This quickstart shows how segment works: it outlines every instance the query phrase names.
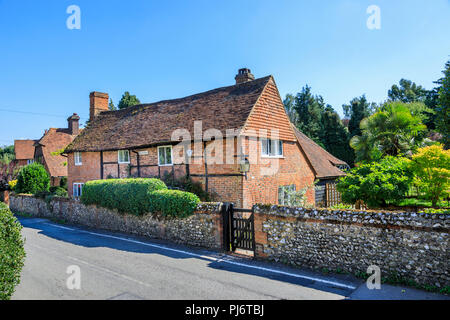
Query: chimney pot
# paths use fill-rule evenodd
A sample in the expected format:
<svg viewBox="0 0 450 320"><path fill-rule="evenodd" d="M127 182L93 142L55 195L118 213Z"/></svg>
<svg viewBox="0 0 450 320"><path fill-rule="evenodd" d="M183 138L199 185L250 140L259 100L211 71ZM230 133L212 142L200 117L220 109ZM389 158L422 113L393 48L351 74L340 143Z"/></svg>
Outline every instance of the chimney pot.
<svg viewBox="0 0 450 320"><path fill-rule="evenodd" d="M78 135L79 131L79 121L80 117L75 113L73 113L73 115L68 118L68 128L71 135Z"/></svg>
<svg viewBox="0 0 450 320"><path fill-rule="evenodd" d="M108 105L109 100L109 96L107 93L95 92L95 91L90 93L90 114L89 121L92 121L100 112L109 110Z"/></svg>
<svg viewBox="0 0 450 320"><path fill-rule="evenodd" d="M236 84L238 84L254 80L255 78L253 74L251 73L250 69L246 68L242 68L238 70L238 74L235 76Z"/></svg>

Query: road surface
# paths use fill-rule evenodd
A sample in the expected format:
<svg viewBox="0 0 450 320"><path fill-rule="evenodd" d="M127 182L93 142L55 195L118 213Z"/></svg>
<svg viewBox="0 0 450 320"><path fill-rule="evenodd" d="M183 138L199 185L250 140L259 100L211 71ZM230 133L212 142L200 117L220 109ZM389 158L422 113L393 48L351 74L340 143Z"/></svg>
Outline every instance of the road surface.
<svg viewBox="0 0 450 320"><path fill-rule="evenodd" d="M24 227L22 232L26 240L25 247L27 255L20 282L12 299L196 299L345 299L349 298L358 299L403 299L435 299L448 297L410 289L382 285L382 290L368 290L363 282L350 276L328 276L275 264L234 257L215 252L190 248L156 240L151 240L127 235L58 224L45 219L19 217L20 221Z"/></svg>

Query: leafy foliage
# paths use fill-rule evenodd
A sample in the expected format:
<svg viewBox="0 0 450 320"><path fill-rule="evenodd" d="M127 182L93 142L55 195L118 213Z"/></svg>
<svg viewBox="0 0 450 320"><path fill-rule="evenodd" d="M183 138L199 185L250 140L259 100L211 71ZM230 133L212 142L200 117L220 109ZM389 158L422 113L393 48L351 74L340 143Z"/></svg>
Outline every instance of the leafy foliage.
<svg viewBox="0 0 450 320"><path fill-rule="evenodd" d="M445 66L445 70L443 71L444 77L437 82L441 85L438 89L438 104L436 112L436 128L443 136L442 140L446 147L446 148L450 148L450 59Z"/></svg>
<svg viewBox="0 0 450 320"><path fill-rule="evenodd" d="M87 205L93 204L112 209L116 209L122 213L127 213L137 215L141 215L147 212L150 199L150 194L152 191L168 189L162 180L151 178L130 178L128 179L118 179L96 180L87 182L83 187L81 202Z"/></svg>
<svg viewBox="0 0 450 320"><path fill-rule="evenodd" d="M0 203L0 300L6 300L10 298L14 292L16 286L19 284L21 271L23 267L25 258L24 241L21 235L22 226L13 215L9 209L4 203Z"/></svg>
<svg viewBox="0 0 450 320"><path fill-rule="evenodd" d="M112 99L111 98L109 102L108 109L111 111L116 111L117 109L117 108L114 104Z"/></svg>
<svg viewBox="0 0 450 320"><path fill-rule="evenodd" d="M8 164L15 159L15 155L14 146L12 145L10 146L8 146L0 147L0 163L8 165L6 164Z"/></svg>
<svg viewBox="0 0 450 320"><path fill-rule="evenodd" d="M306 194L308 190L313 189L318 181L319 180L317 180L312 183L304 187L297 191L297 190L290 189L288 188L284 190L285 196L285 205L291 207L306 207L310 206L307 201L307 197Z"/></svg>
<svg viewBox="0 0 450 320"><path fill-rule="evenodd" d="M159 191L149 192L149 211L154 213L158 212L166 216L180 217L181 218L186 217L192 215L200 200L195 194L178 190L157 190Z"/></svg>
<svg viewBox="0 0 450 320"><path fill-rule="evenodd" d="M134 95L130 95L130 94L127 90L122 96L121 100L120 100L118 105L118 109L123 109L136 105L140 104L140 102L138 98Z"/></svg>
<svg viewBox="0 0 450 320"><path fill-rule="evenodd" d="M409 80L405 79L401 79L398 86L394 84L388 92L388 96L390 100L403 102L405 103L416 102L420 101L423 102L427 99L428 91L420 85L417 85L413 82Z"/></svg>
<svg viewBox="0 0 450 320"><path fill-rule="evenodd" d="M345 117L349 119L348 128L350 134L350 138L356 135L361 135L360 123L364 118L368 117L374 113L376 107L376 103L369 103L364 94L360 97L356 97L351 100L350 104L342 106L344 113Z"/></svg>
<svg viewBox="0 0 450 320"><path fill-rule="evenodd" d="M179 189L183 191L190 192L195 194L203 201L208 202L213 200L213 196L209 193L204 190L202 184L199 182L193 181L190 177L186 176L179 178L173 178L172 174L165 172L162 179L170 188L175 188Z"/></svg>
<svg viewBox="0 0 450 320"><path fill-rule="evenodd" d="M20 169L17 180L18 180L16 187L16 193L22 193L35 194L41 191L48 191L50 187L50 179L49 175L42 164L34 163L24 167Z"/></svg>
<svg viewBox="0 0 450 320"><path fill-rule="evenodd" d="M450 150L443 150L442 145L434 145L428 147L420 148L417 153L413 155L411 165L412 163L412 169L415 176L415 183L421 191L425 193L425 198L431 200L432 206L436 206L439 199L449 195L450 182Z"/></svg>
<svg viewBox="0 0 450 320"><path fill-rule="evenodd" d="M14 191L17 184L17 178L16 180L12 180L8 182L8 183L10 190Z"/></svg>
<svg viewBox="0 0 450 320"><path fill-rule="evenodd" d="M411 154L416 148L420 146L424 139L422 132L427 128L422 122L420 116L412 113L408 104L397 102L392 102L385 105L377 112L371 116L362 120L360 126L362 132L362 136L354 136L350 141L350 146L356 150L356 161L369 161L373 160L378 151L382 156L389 155L394 156Z"/></svg>
<svg viewBox="0 0 450 320"><path fill-rule="evenodd" d="M362 200L370 207L375 207L384 206L388 203L402 199L408 190L412 182L413 176L409 166L409 160L405 158L388 156L378 162L363 164L350 170L346 176L339 179L337 186L338 191L340 192L344 203L353 204L358 200Z"/></svg>

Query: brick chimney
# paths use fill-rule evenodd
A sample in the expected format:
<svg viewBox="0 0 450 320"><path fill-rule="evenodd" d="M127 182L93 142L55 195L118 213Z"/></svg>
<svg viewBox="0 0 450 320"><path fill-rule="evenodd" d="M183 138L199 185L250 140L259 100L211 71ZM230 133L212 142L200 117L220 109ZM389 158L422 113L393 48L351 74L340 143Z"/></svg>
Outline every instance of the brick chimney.
<svg viewBox="0 0 450 320"><path fill-rule="evenodd" d="M73 115L68 118L68 125L69 133L72 135L78 135L79 131L79 121L80 117L75 113L73 113Z"/></svg>
<svg viewBox="0 0 450 320"><path fill-rule="evenodd" d="M250 69L246 68L241 68L240 70L239 68L238 74L235 76L236 84L239 84L245 82L251 81L255 79L254 75L251 73Z"/></svg>
<svg viewBox="0 0 450 320"><path fill-rule="evenodd" d="M109 96L107 93L95 92L91 92L90 95L90 114L89 121L92 121L100 112L109 110L108 105L109 100Z"/></svg>

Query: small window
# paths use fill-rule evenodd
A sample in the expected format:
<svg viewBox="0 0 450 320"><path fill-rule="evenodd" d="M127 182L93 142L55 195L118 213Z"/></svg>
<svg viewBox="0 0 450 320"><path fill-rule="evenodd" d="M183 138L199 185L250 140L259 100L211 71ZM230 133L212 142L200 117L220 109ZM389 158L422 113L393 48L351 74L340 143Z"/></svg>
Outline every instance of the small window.
<svg viewBox="0 0 450 320"><path fill-rule="evenodd" d="M283 144L281 140L266 139L262 139L261 141L262 145L262 156L271 157L279 157L283 156Z"/></svg>
<svg viewBox="0 0 450 320"><path fill-rule="evenodd" d="M130 163L129 152L128 150L119 150L118 153L118 162L121 163Z"/></svg>
<svg viewBox="0 0 450 320"><path fill-rule="evenodd" d="M28 159L27 161L27 165L31 164L35 162L34 159Z"/></svg>
<svg viewBox="0 0 450 320"><path fill-rule="evenodd" d="M81 152L76 152L74 153L75 165L77 166L82 165L82 157Z"/></svg>
<svg viewBox="0 0 450 320"><path fill-rule="evenodd" d="M73 186L73 195L76 199L77 198L81 197L82 193L82 190L84 183L74 183Z"/></svg>
<svg viewBox="0 0 450 320"><path fill-rule="evenodd" d="M296 190L296 189L295 185L290 185L288 186L280 186L278 189L278 203L281 205L286 205L289 203L290 197L290 192L292 192Z"/></svg>
<svg viewBox="0 0 450 320"><path fill-rule="evenodd" d="M171 165L173 164L172 159L172 146L160 146L162 147L158 147L158 162L160 166L166 166Z"/></svg>

